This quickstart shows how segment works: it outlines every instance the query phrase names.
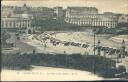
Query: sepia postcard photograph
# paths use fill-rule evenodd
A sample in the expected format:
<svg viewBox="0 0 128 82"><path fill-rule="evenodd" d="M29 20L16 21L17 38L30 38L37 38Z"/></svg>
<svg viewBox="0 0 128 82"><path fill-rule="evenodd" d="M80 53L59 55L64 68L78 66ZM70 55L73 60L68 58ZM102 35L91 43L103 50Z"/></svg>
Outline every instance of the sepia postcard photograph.
<svg viewBox="0 0 128 82"><path fill-rule="evenodd" d="M1 0L1 28L0 26L1 33L1 64L0 81L105 81L103 80L112 81L114 80L119 81L123 80L128 81L128 0Z"/></svg>

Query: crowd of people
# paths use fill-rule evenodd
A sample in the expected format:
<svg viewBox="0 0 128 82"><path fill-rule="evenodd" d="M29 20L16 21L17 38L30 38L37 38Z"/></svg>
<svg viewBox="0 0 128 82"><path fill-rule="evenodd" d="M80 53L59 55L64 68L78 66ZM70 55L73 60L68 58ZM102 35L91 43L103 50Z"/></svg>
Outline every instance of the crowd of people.
<svg viewBox="0 0 128 82"><path fill-rule="evenodd" d="M128 56L128 52L126 51L123 52L122 49L118 49L107 47L100 46L100 50L105 52L106 54L111 55L115 55L115 54L119 56L120 58L122 54L123 58L124 56ZM98 49L98 47L95 48Z"/></svg>
<svg viewBox="0 0 128 82"><path fill-rule="evenodd" d="M74 42L66 41L62 41L51 36L51 34L43 34L46 36L40 37L42 36L38 37L40 38L34 37L35 39L40 41L45 43L48 39L49 40L51 41L49 42L53 44L53 46L58 46L56 45L63 44L65 46L72 46L84 48L88 48L90 46L89 43L85 42L87 43L82 43ZM42 40L40 40L40 39L41 39Z"/></svg>
<svg viewBox="0 0 128 82"><path fill-rule="evenodd" d="M83 43L76 42L70 41L64 41L57 39L51 36L57 34L53 32L54 33L44 33L40 35L34 36L33 35L33 39L35 39L46 45L48 39L49 41L53 46L58 46L56 45L62 44L64 46L72 46L77 47L89 49L87 48L91 47L91 44L87 43L89 42ZM118 54L120 57L121 54L125 54L125 56L128 56L128 52L127 51L123 52L122 53L122 49L118 49L107 47L100 46L100 51L103 52L107 55L113 55ZM98 48L96 44L95 50L99 49Z"/></svg>

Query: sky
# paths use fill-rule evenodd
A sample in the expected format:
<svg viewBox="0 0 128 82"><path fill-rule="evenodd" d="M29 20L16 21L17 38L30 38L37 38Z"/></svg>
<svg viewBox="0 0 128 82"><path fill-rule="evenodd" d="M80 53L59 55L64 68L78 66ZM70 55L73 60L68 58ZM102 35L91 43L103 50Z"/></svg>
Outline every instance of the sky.
<svg viewBox="0 0 128 82"><path fill-rule="evenodd" d="M78 6L83 7L81 6L88 7L94 7L98 8L99 12L100 13L104 12L108 12L121 13L128 14L128 0L4 0L0 3L2 3L2 5L19 6L23 6L24 2L25 3L29 6L36 7L40 6L47 7L51 7L49 8L57 6L63 6L61 7L66 8L68 6Z"/></svg>

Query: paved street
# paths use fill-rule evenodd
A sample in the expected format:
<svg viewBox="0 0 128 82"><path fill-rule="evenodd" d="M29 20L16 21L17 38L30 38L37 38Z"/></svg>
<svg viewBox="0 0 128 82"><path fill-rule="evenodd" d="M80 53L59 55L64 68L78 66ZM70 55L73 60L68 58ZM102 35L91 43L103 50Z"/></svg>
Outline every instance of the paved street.
<svg viewBox="0 0 128 82"><path fill-rule="evenodd" d="M36 50L36 48L21 41L22 40L17 40L16 35L13 33L9 33L11 34L11 38L7 41L12 42L14 42L14 45L15 47L20 49L20 52L24 52L22 53L28 52L32 52L35 48Z"/></svg>

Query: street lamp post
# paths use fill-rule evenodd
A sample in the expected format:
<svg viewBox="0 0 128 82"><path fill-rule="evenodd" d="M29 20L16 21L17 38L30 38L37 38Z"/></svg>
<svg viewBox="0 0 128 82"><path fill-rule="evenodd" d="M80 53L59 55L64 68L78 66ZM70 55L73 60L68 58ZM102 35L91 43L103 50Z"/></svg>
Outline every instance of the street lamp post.
<svg viewBox="0 0 128 82"><path fill-rule="evenodd" d="M95 54L95 29L93 30L94 32L94 56Z"/></svg>
<svg viewBox="0 0 128 82"><path fill-rule="evenodd" d="M122 55L124 59L125 56L125 41L123 39L122 44Z"/></svg>
<svg viewBox="0 0 128 82"><path fill-rule="evenodd" d="M93 29L94 35L94 57L95 55L95 33L96 29L95 28ZM95 66L96 62L95 61L95 57L94 59L93 69L94 75L95 73Z"/></svg>
<svg viewBox="0 0 128 82"><path fill-rule="evenodd" d="M14 35L15 41L15 49L16 47L16 40L17 36Z"/></svg>

